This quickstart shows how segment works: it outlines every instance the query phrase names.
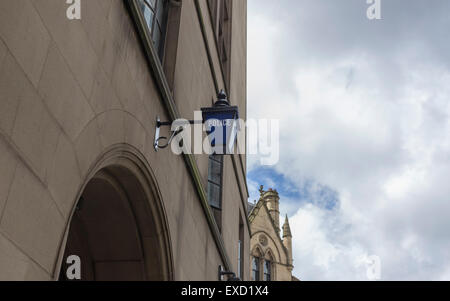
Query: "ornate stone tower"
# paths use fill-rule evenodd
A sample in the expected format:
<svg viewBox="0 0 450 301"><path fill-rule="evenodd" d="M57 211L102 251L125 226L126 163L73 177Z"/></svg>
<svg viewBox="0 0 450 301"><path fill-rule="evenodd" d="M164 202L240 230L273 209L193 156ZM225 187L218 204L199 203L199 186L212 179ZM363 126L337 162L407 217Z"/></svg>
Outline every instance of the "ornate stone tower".
<svg viewBox="0 0 450 301"><path fill-rule="evenodd" d="M291 266L293 266L292 247L292 236L288 218L286 214L285 222L283 226L283 244L286 248L288 251L288 258L289 256L288 262L289 262Z"/></svg>
<svg viewBox="0 0 450 301"><path fill-rule="evenodd" d="M293 267L292 234L287 216L282 228L283 232L280 231L280 215L279 210L280 196L276 190L272 189L265 191L263 185L260 188L260 200L255 204L249 204L249 220L252 234L250 244L251 279L255 281L266 279L273 281L297 281L298 279L292 275Z"/></svg>
<svg viewBox="0 0 450 301"><path fill-rule="evenodd" d="M268 208L273 221L277 230L278 234L280 234L280 228L279 217L280 213L279 208L279 202L280 198L278 194L277 190L269 189L268 191L264 191L262 185L260 190L261 194L261 198L265 201Z"/></svg>

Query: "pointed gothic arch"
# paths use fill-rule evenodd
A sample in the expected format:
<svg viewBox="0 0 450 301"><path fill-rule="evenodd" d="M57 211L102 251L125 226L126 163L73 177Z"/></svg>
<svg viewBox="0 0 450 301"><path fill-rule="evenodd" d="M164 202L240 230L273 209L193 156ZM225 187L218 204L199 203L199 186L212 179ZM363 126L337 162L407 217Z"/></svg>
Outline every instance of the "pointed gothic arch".
<svg viewBox="0 0 450 301"><path fill-rule="evenodd" d="M263 250L261 246L257 245L255 245L251 251L251 255L255 257L255 256L257 257L261 257L261 259L264 255L264 252L261 250Z"/></svg>
<svg viewBox="0 0 450 301"><path fill-rule="evenodd" d="M268 273L270 279L267 281L271 281L276 280L276 270L275 265L277 262L277 261L274 255L272 254L274 254L270 248L269 246L266 251L264 257L264 273L265 277Z"/></svg>
<svg viewBox="0 0 450 301"><path fill-rule="evenodd" d="M270 247L268 247L264 255L264 258L267 260L273 261L277 261L276 257L275 257L273 252L272 251Z"/></svg>

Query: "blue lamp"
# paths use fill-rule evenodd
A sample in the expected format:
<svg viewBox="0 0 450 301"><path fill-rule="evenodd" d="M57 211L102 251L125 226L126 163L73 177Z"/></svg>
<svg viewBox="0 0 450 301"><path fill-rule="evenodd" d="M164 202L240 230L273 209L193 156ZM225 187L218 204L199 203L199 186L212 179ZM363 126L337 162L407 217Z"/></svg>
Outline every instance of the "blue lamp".
<svg viewBox="0 0 450 301"><path fill-rule="evenodd" d="M230 106L226 93L222 89L218 96L218 100L213 107L205 108L201 109L202 113L203 123L205 124L206 130L213 152L220 155L228 155L233 153L235 143L237 138L237 134L240 129L238 120L239 118L238 106Z"/></svg>
<svg viewBox="0 0 450 301"><path fill-rule="evenodd" d="M189 121L190 124L196 124L200 123L205 125L211 148L214 154L221 155L228 155L233 154L234 146L237 138L237 134L240 129L240 125L238 120L239 116L238 107L230 105L225 92L221 90L218 95L218 101L211 107L201 109L202 113L202 121ZM176 135L184 130L182 126L181 126L171 134L170 138L160 136L160 128L163 126L171 126L172 122L161 122L158 116L156 123L156 128L154 146L155 150L167 148L170 144ZM159 143L164 140L169 142L163 144Z"/></svg>

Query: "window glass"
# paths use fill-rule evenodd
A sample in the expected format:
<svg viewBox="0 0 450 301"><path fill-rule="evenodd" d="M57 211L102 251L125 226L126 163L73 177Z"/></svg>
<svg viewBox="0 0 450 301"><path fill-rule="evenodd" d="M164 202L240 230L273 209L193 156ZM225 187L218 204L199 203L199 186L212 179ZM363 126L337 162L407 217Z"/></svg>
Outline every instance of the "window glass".
<svg viewBox="0 0 450 301"><path fill-rule="evenodd" d="M252 280L257 281L259 281L260 280L259 275L259 265L260 263L259 258L255 257L254 257L252 261Z"/></svg>
<svg viewBox="0 0 450 301"><path fill-rule="evenodd" d="M152 28L153 26L153 18L154 16L153 11L148 8L149 7L144 6L144 10L143 11L145 20L147 24L148 28Z"/></svg>
<svg viewBox="0 0 450 301"><path fill-rule="evenodd" d="M160 24L164 23L163 22L165 12L165 8L164 6L166 1L162 0L158 0L158 3L157 8L158 6L157 13L157 19Z"/></svg>
<svg viewBox="0 0 450 301"><path fill-rule="evenodd" d="M271 262L269 261L265 261L264 268L264 281L271 281Z"/></svg>
<svg viewBox="0 0 450 301"><path fill-rule="evenodd" d="M245 247L244 238L245 240L244 229L244 223L241 212L239 215L239 234L238 261L238 275L241 280L245 279L244 278L244 273L245 265L244 267L245 257L245 253L244 251Z"/></svg>
<svg viewBox="0 0 450 301"><path fill-rule="evenodd" d="M217 43L219 55L225 79L226 85L228 88L230 77L231 67L230 62L231 38L232 0L208 0L208 4L210 11L211 17L211 21L215 35Z"/></svg>
<svg viewBox="0 0 450 301"><path fill-rule="evenodd" d="M168 0L139 0L141 9L150 34L158 54L161 60L162 59L164 40L165 28L167 23L168 5Z"/></svg>
<svg viewBox="0 0 450 301"><path fill-rule="evenodd" d="M212 183L209 183L208 191L208 195L210 206L216 209L221 209L221 204L220 197L221 191L220 186L216 185Z"/></svg>
<svg viewBox="0 0 450 301"><path fill-rule="evenodd" d="M244 278L242 276L241 264L242 264L241 258L242 246L242 242L240 239L238 242L238 270L237 274L240 279Z"/></svg>
<svg viewBox="0 0 450 301"><path fill-rule="evenodd" d="M160 45L161 43L161 38L162 34L160 29L159 26L155 26L153 36L153 40L155 44L156 45Z"/></svg>
<svg viewBox="0 0 450 301"><path fill-rule="evenodd" d="M221 162L216 161L212 159L210 159L209 162L209 171L210 169L209 176L209 181L210 181L218 185L220 185L221 179L221 171L222 167Z"/></svg>
<svg viewBox="0 0 450 301"><path fill-rule="evenodd" d="M209 157L208 183L208 199L210 206L221 211L222 207L222 185L223 163L223 156L214 155Z"/></svg>

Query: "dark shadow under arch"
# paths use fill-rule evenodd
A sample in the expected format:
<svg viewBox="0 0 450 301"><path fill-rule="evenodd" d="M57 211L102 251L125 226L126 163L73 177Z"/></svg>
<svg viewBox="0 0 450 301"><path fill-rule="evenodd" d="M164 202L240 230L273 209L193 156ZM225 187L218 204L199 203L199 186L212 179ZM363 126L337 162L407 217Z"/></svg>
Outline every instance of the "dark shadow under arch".
<svg viewBox="0 0 450 301"><path fill-rule="evenodd" d="M128 151L114 149L107 153L96 167L94 174L84 187L69 224L60 267L59 280L66 280L66 272L69 265L65 262L68 256L75 255L81 258L81 270L82 280L111 281L146 281L162 281L173 280L172 253L170 243L170 236L164 210L154 178L142 159L138 156L134 150Z"/></svg>

